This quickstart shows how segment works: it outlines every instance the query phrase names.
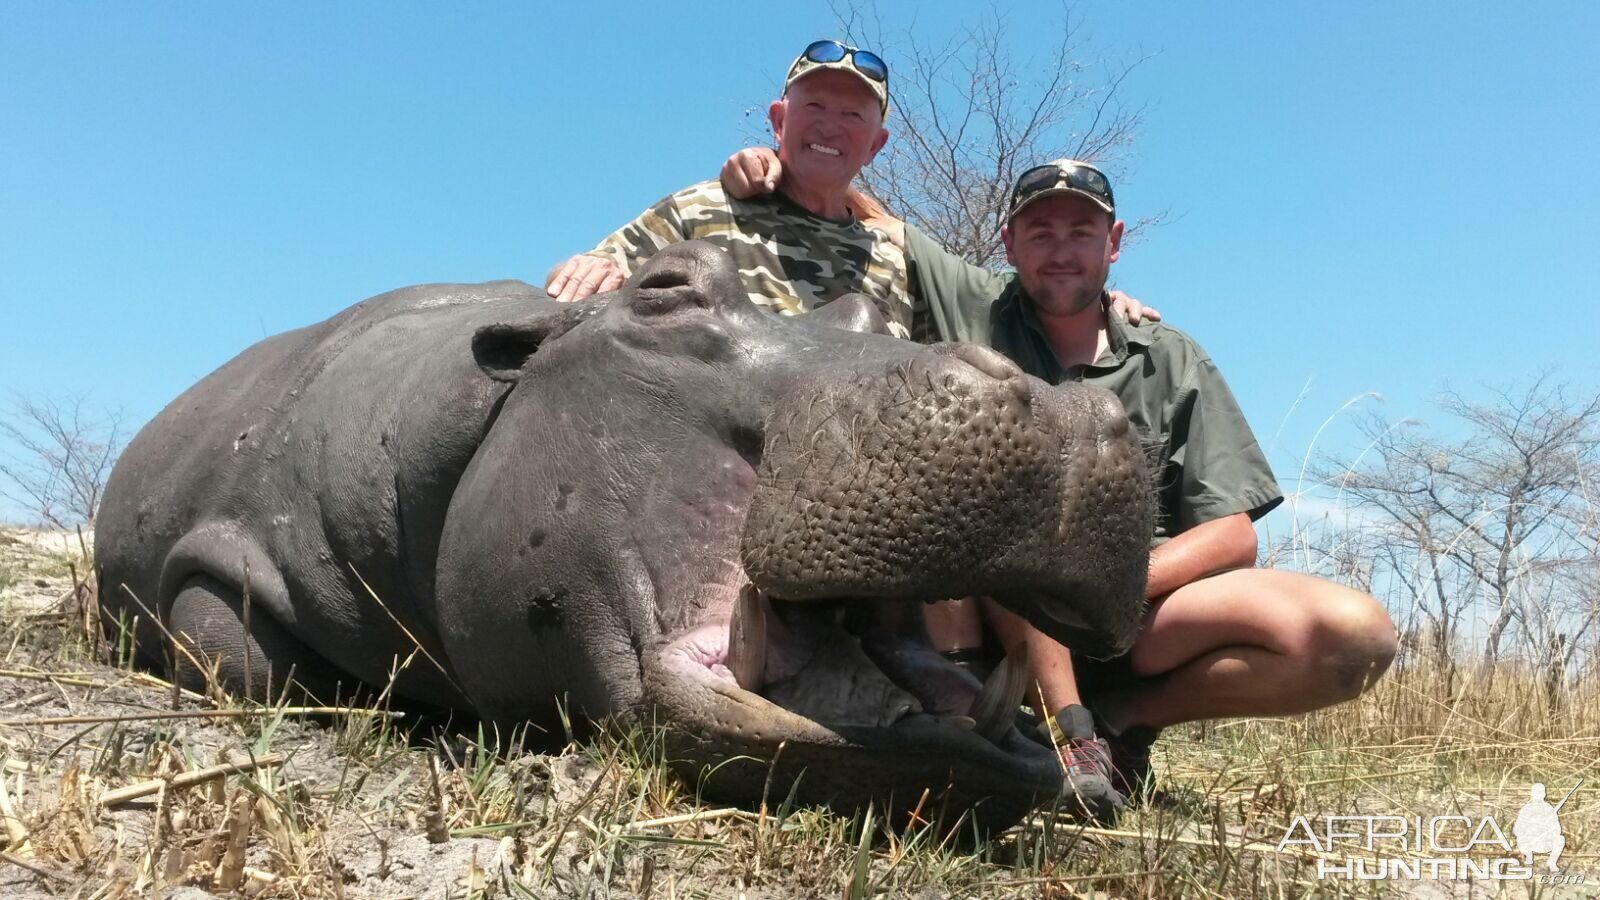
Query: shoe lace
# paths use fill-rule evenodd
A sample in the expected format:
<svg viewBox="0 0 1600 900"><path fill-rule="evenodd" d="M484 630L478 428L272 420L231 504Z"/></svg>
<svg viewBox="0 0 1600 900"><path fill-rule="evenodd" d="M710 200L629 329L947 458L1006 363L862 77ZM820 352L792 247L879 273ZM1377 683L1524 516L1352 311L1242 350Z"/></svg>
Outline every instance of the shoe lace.
<svg viewBox="0 0 1600 900"><path fill-rule="evenodd" d="M1069 738L1061 743L1058 752L1061 760L1063 771L1069 775L1096 775L1109 778L1112 768L1109 749L1102 739Z"/></svg>

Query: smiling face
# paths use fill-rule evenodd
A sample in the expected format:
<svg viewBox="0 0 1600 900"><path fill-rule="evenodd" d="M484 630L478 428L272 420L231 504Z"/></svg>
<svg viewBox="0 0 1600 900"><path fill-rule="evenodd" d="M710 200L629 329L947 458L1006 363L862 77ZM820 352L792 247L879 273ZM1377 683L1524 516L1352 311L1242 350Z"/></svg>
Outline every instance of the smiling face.
<svg viewBox="0 0 1600 900"><path fill-rule="evenodd" d="M869 164L888 139L878 98L860 78L839 70L820 70L793 82L785 97L772 103L769 114L786 176L808 191L844 190L864 166Z"/></svg>
<svg viewBox="0 0 1600 900"><path fill-rule="evenodd" d="M1123 225L1120 220L1113 223L1105 211L1086 198L1071 193L1044 197L1025 206L1001 232L1008 258L1041 314L1063 316L1078 314L1100 298L1112 263L1119 257Z"/></svg>

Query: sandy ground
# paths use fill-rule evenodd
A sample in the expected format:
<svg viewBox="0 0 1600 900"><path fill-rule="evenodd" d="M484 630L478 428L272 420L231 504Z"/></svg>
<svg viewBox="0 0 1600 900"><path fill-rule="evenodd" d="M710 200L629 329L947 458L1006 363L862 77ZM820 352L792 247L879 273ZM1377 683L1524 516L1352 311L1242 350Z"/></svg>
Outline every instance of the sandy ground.
<svg viewBox="0 0 1600 900"><path fill-rule="evenodd" d="M287 762L254 782L292 809L295 827L274 829L270 814L258 803L247 845L245 870L269 874L244 881L247 896L462 897L517 871L528 851L508 838L461 837L430 843L422 817L430 804L429 752L406 752L402 742L392 760L353 759L339 748L340 726L285 718L267 738L263 721L176 720L97 724L40 724L47 717L123 716L211 708L204 702L175 698L171 689L143 675L89 662L61 646L77 607L70 559L81 559L77 534L6 527L0 530L0 632L7 649L0 670L0 753L6 769L0 809L13 854L53 874L47 876L13 863L0 865L0 897L29 900L68 896L132 896L211 897L217 839L227 834L227 812L244 794L237 775L218 788L196 788L103 809L97 801L106 790L147 779L154 772L186 771L266 752L282 753ZM536 769L529 781L543 792L542 809L553 811L584 793L595 779L594 765L580 756L531 757L503 766L502 778L521 769ZM579 863L563 887L525 889L523 896L579 896L591 893Z"/></svg>
<svg viewBox="0 0 1600 900"><path fill-rule="evenodd" d="M78 535L0 526L0 841L12 858L0 860L0 898L258 897L267 898L740 897L757 900L836 896L854 860L840 833L819 827L765 836L733 817L642 833L628 829L702 808L674 789L660 792L643 768L601 766L595 747L465 765L466 742L456 735L436 744L363 734L357 719L159 720L154 714L217 708L202 698L174 697L172 688L145 674L98 664L77 634L81 605L71 562L82 559ZM1273 841L1292 813L1513 813L1533 779L1565 785L1594 775L1592 702L1573 699L1553 737L1516 737L1494 722L1516 720L1517 711L1490 696L1480 711L1439 712L1410 679L1320 720L1245 720L1164 738L1160 764L1176 789L1208 800L1191 816L1153 803L1120 825L1124 837L1072 843L1067 873L1134 871L1154 865L1126 834L1151 829L1188 844L1163 844L1162 858L1175 867L1227 865L1244 881L1258 879L1292 895L1312 887L1303 868L1268 877L1244 871L1260 858L1195 847L1225 827L1234 837ZM283 765L108 807L99 802L108 790L268 753L283 754ZM1599 832L1585 794L1563 814L1574 872L1599 874L1592 841ZM966 896L985 863L960 856L899 897ZM1380 896L1493 897L1525 894L1467 882L1394 883L1371 888ZM454 825L517 822L517 828L429 841L430 814ZM229 834L240 836L239 889L222 886ZM1594 877L1583 885L1538 889L1537 896L1600 896ZM1087 896L1068 891L984 890L983 896ZM62 716L132 716L118 723L40 721ZM1503 687L1504 701L1522 707L1531 698ZM884 852L871 860L876 877L888 878Z"/></svg>
<svg viewBox="0 0 1600 900"><path fill-rule="evenodd" d="M78 533L56 530L31 529L12 526L0 526L0 609L45 610L68 600L73 588L71 573L65 566L65 561L82 559L85 551L93 553L93 532L83 532L81 545ZM5 576L8 571L12 576L9 585Z"/></svg>

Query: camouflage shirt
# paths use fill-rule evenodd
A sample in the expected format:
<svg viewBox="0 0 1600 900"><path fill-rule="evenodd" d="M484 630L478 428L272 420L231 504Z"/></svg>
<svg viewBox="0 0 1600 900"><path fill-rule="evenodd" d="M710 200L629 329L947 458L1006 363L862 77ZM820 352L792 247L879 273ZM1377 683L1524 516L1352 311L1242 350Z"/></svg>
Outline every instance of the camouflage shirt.
<svg viewBox="0 0 1600 900"><path fill-rule="evenodd" d="M836 221L817 216L779 192L743 200L730 199L716 180L694 184L661 200L604 240L590 253L610 258L629 277L650 256L669 245L686 240L706 240L731 254L753 304L786 315L805 313L843 295L857 291L871 299L886 318L894 335L907 339L915 317L904 252L885 233L855 220Z"/></svg>

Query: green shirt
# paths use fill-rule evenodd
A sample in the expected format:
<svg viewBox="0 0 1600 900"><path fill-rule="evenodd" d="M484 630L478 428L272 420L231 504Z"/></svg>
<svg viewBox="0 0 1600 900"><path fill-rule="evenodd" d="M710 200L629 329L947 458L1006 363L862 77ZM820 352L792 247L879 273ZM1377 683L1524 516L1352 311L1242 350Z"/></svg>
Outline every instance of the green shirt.
<svg viewBox="0 0 1600 900"><path fill-rule="evenodd" d="M912 278L928 308L929 324L941 339L989 344L1018 363L1025 371L1055 385L1070 380L1105 388L1119 397L1132 422L1151 451L1160 509L1155 537L1158 542L1204 522L1243 512L1257 520L1284 499L1266 460L1235 399L1209 355L1187 335L1163 323L1146 322L1136 326L1107 311L1109 349L1092 364L1064 368L1051 349L1033 305L1014 273L993 273L965 262L913 227L906 226L906 250Z"/></svg>
<svg viewBox="0 0 1600 900"><path fill-rule="evenodd" d="M611 259L629 277L651 256L668 245L687 240L706 240L732 255L749 299L759 307L788 316L806 312L849 293L863 293L879 308L894 335L905 338L916 315L909 292L904 252L883 232L857 220L835 221L815 215L780 192L739 200L730 198L716 180L695 184L664 198L611 235L589 253Z"/></svg>

